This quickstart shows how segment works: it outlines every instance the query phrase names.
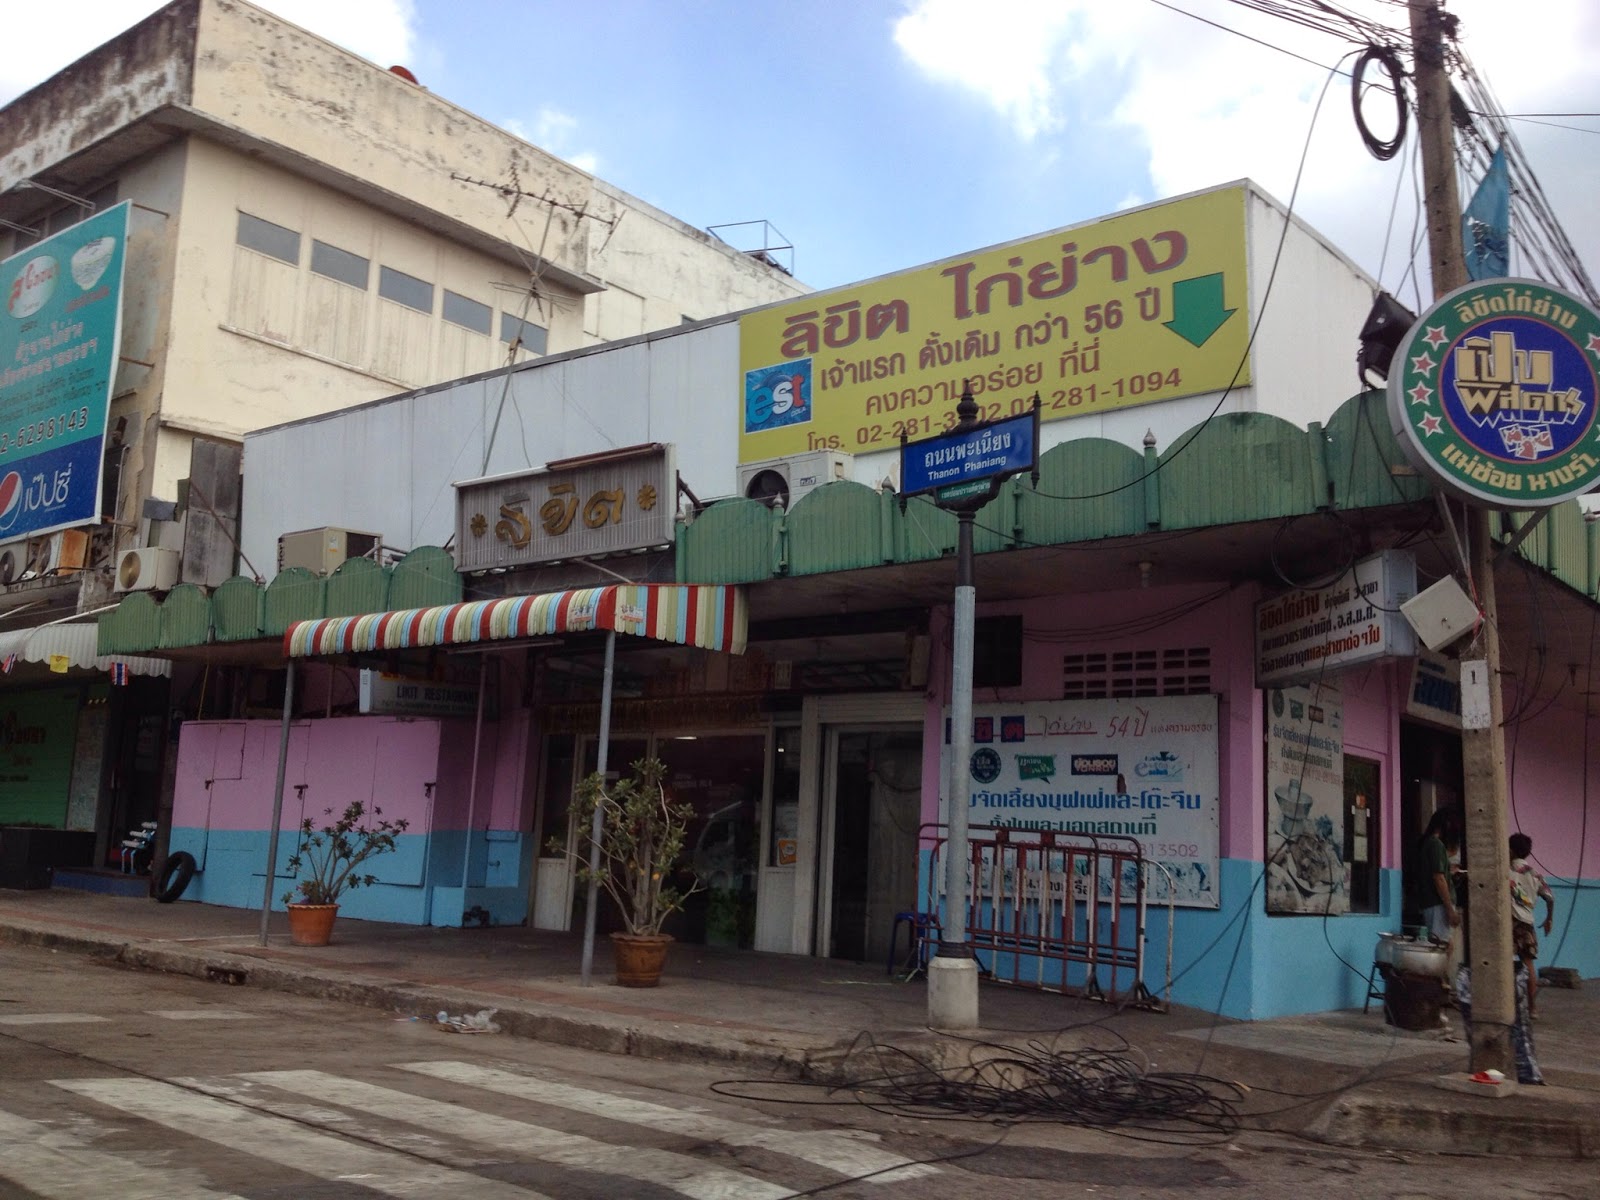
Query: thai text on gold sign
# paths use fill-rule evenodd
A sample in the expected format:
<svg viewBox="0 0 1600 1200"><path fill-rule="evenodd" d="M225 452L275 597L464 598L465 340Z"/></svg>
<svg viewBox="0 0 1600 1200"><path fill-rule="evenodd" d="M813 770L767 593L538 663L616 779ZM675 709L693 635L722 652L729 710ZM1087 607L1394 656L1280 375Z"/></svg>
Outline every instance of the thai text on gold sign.
<svg viewBox="0 0 1600 1200"><path fill-rule="evenodd" d="M745 462L820 449L866 452L891 449L902 436L913 440L953 427L955 403L969 384L980 405L980 421L1027 412L1037 392L1044 422L1248 383L1244 189L1235 186L757 311L741 319L740 459Z"/></svg>

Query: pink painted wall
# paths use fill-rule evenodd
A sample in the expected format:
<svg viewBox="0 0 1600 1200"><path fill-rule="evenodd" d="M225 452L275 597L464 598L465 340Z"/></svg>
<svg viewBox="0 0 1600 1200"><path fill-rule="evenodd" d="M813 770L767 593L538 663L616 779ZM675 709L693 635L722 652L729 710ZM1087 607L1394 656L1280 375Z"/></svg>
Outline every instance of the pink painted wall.
<svg viewBox="0 0 1600 1200"><path fill-rule="evenodd" d="M1568 878L1600 879L1600 729L1596 721L1570 709L1534 703L1526 716L1506 730L1507 773L1509 782L1507 830L1524 832L1533 839L1536 864L1544 874ZM1518 696L1508 688L1504 701L1508 715L1518 712Z"/></svg>
<svg viewBox="0 0 1600 1200"><path fill-rule="evenodd" d="M326 808L342 809L352 798L379 805L388 819L407 819L413 832L467 827L471 790L474 725L472 721L390 717L339 717L291 723L282 828L296 828L304 815L320 822ZM264 829L270 824L281 724L273 720L186 722L181 734L177 761L173 821L175 826L247 831ZM530 713L519 708L497 723L485 722L480 753L477 800L471 822L475 829L528 830L533 821L522 791L531 735Z"/></svg>
<svg viewBox="0 0 1600 1200"><path fill-rule="evenodd" d="M416 830L427 829L432 807L422 783L436 778L440 739L439 721L403 718L353 717L291 724L281 829L293 829L305 815L320 824L325 809L340 810L353 799L380 805L386 818L408 820ZM270 825L281 727L277 721L186 722L180 735L174 798L174 826L243 831L266 829Z"/></svg>
<svg viewBox="0 0 1600 1200"><path fill-rule="evenodd" d="M1265 847L1263 719L1261 694L1254 686L1254 607L1261 593L1254 584L1223 590L1213 585L1142 589L1044 598L1017 603L978 604L979 616L1021 614L1024 620L1023 684L1016 688L978 690L974 703L1058 699L1062 691L1061 656L1068 652L1209 646L1213 690L1219 694L1220 849L1222 857L1260 861ZM1384 812L1381 853L1383 866L1397 866L1403 857L1398 844L1398 729L1393 707L1400 692L1395 667L1387 664L1348 671L1344 676L1346 749L1383 762ZM951 648L951 611L947 608L934 612L924 747L923 821L936 821L945 781L939 775L939 754L943 736L943 707L948 703Z"/></svg>

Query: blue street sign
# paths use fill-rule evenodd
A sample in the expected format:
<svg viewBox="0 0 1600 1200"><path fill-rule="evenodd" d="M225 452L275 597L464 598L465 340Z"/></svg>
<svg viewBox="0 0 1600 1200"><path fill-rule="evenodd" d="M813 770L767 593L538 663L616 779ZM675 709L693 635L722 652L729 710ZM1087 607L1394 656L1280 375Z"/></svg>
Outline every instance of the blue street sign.
<svg viewBox="0 0 1600 1200"><path fill-rule="evenodd" d="M1034 468L1037 454L1037 413L1031 412L901 445L901 494L906 496L940 490L942 499L956 500L972 495L976 489L964 488L945 494L955 485L1002 479Z"/></svg>

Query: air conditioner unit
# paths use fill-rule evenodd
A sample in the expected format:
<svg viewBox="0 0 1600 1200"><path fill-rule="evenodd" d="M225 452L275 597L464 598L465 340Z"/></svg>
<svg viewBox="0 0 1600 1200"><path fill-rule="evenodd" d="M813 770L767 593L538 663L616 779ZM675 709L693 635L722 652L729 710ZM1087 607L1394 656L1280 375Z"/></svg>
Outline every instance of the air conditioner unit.
<svg viewBox="0 0 1600 1200"><path fill-rule="evenodd" d="M127 592L171 589L178 582L180 556L177 550L159 547L142 547L124 551L119 558L113 585L115 592Z"/></svg>
<svg viewBox="0 0 1600 1200"><path fill-rule="evenodd" d="M853 455L844 451L822 450L742 464L738 467L738 485L741 496L789 509L807 494L826 483L849 478Z"/></svg>
<svg viewBox="0 0 1600 1200"><path fill-rule="evenodd" d="M83 570L87 564L90 534L86 530L72 529L19 541L0 546L0 586L34 579L63 577Z"/></svg>
<svg viewBox="0 0 1600 1200"><path fill-rule="evenodd" d="M28 569L29 552L27 540L21 540L0 545L0 587L21 581Z"/></svg>
<svg viewBox="0 0 1600 1200"><path fill-rule="evenodd" d="M349 558L376 557L382 542L382 535L333 527L320 528L284 533L278 539L278 571L299 566L320 575L329 574Z"/></svg>

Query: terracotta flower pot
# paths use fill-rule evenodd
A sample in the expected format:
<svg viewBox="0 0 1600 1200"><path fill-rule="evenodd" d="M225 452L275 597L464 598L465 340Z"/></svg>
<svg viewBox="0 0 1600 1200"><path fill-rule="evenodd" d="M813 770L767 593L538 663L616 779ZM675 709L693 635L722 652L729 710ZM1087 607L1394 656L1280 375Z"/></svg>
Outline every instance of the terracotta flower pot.
<svg viewBox="0 0 1600 1200"><path fill-rule="evenodd" d="M659 984L672 936L664 934L638 935L617 932L610 935L614 949L616 968L616 984L626 987L654 987Z"/></svg>
<svg viewBox="0 0 1600 1200"><path fill-rule="evenodd" d="M338 904L289 904L287 908L292 944L304 946L325 946L329 944L333 925L339 908Z"/></svg>

